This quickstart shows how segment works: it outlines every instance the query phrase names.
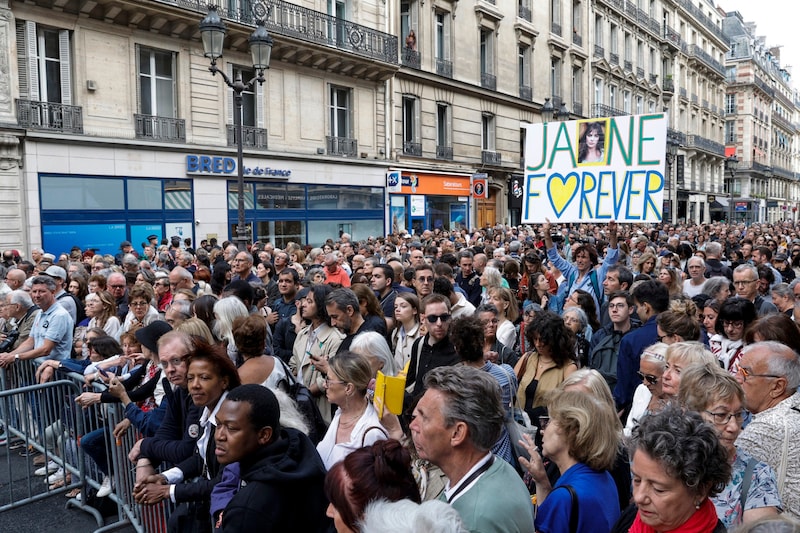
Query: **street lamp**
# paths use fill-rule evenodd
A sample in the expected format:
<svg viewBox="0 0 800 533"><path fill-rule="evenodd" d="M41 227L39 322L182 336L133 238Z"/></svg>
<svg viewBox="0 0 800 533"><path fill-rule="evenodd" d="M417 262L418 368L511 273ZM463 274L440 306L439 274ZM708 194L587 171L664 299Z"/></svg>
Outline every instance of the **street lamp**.
<svg viewBox="0 0 800 533"><path fill-rule="evenodd" d="M547 123L553 120L555 110L550 98L546 96L545 101L540 111L542 118L543 123Z"/></svg>
<svg viewBox="0 0 800 533"><path fill-rule="evenodd" d="M567 121L570 114L565 103L562 102L559 109L554 114L555 119L561 121Z"/></svg>
<svg viewBox="0 0 800 533"><path fill-rule="evenodd" d="M732 224L733 212L733 182L735 178L735 174L739 161L736 155L732 154L724 160L724 168L728 171L730 176L728 190L729 199L728 220L728 225Z"/></svg>
<svg viewBox="0 0 800 533"><path fill-rule="evenodd" d="M239 250L246 251L248 239L245 220L244 195L242 115L243 101L242 92L253 88L255 83L264 84L264 71L270 67L270 60L273 42L265 27L263 19L257 20L255 30L248 38L255 77L245 83L241 78L241 73L237 74L236 79L232 81L223 71L217 68L216 63L218 59L222 57L224 40L227 30L226 26L217 13L217 5L208 5L208 15L200 22L199 27L205 56L211 60L209 71L214 75L219 74L227 86L232 89L234 97L234 132L237 148L237 185L238 217L235 241Z"/></svg>
<svg viewBox="0 0 800 533"><path fill-rule="evenodd" d="M672 180L672 171L674 162L680 145L678 141L668 134L667 140L666 163L667 182L669 186L668 187L671 192L673 188L671 187ZM670 203L670 220L672 217L674 206L671 201L672 200L670 192L670 198L667 199ZM675 189L676 193L676 203L677 201L677 181Z"/></svg>

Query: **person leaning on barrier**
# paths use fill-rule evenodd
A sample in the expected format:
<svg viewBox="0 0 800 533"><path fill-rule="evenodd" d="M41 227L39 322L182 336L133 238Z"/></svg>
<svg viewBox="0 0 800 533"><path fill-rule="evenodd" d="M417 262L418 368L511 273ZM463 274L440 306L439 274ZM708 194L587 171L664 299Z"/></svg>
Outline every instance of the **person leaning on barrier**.
<svg viewBox="0 0 800 533"><path fill-rule="evenodd" d="M35 319L32 327L30 336L13 351L0 357L0 367L6 368L18 360L38 359L42 361L46 359L55 359L59 360L68 359L71 355L74 324L69 314L55 299L56 284L50 276L39 275L32 278L30 295L33 302L41 308L41 313Z"/></svg>
<svg viewBox="0 0 800 533"><path fill-rule="evenodd" d="M4 296L0 300L3 304L3 310L7 318L6 329L0 337L3 343L12 340L5 349L0 343L0 352L9 352L14 350L27 340L34 322L41 310L35 305L26 291L22 290L14 290ZM10 333L16 331L15 336Z"/></svg>

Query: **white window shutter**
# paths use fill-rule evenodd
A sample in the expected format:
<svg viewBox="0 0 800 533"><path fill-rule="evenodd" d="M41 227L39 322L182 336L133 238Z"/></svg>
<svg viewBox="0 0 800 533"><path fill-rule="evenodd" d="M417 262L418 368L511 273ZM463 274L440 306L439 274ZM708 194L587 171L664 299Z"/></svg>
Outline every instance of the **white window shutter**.
<svg viewBox="0 0 800 533"><path fill-rule="evenodd" d="M443 59L447 61L451 61L451 14L448 12L444 18L443 31L443 35L444 45L443 47L444 51L444 55Z"/></svg>
<svg viewBox="0 0 800 533"><path fill-rule="evenodd" d="M25 21L25 35L27 60L29 99L37 101L40 101L39 68L37 53L37 30L35 22Z"/></svg>
<svg viewBox="0 0 800 533"><path fill-rule="evenodd" d="M488 128L488 143L487 147L489 151L495 151L495 146L496 128L495 117L491 116L489 119Z"/></svg>
<svg viewBox="0 0 800 533"><path fill-rule="evenodd" d="M227 111L226 124L231 125L234 123L234 112L235 108L234 101L234 94L231 88L226 88L227 96ZM226 62L226 73L228 77L231 81L234 81L233 74L233 66L230 62Z"/></svg>
<svg viewBox="0 0 800 533"><path fill-rule="evenodd" d="M445 146L448 146L452 148L452 133L453 129L452 118L452 106L448 105L446 109L446 141Z"/></svg>
<svg viewBox="0 0 800 533"><path fill-rule="evenodd" d="M257 81L255 81L253 89L256 106L256 127L264 129L265 125L265 111L264 102L265 96L263 87L265 87Z"/></svg>
<svg viewBox="0 0 800 533"><path fill-rule="evenodd" d="M414 105L414 115L413 136L414 136L413 143L421 143L421 101L419 97L415 97L413 101Z"/></svg>
<svg viewBox="0 0 800 533"><path fill-rule="evenodd" d="M26 52L27 48L26 33L25 34L26 27L24 23L20 22L16 25L16 33L17 55L19 78L19 84L20 98L24 100L29 99L29 95L30 91L29 86L28 58Z"/></svg>
<svg viewBox="0 0 800 533"><path fill-rule="evenodd" d="M68 30L59 30L59 37L60 77L62 104L68 105L72 105L71 65L70 56L70 39Z"/></svg>

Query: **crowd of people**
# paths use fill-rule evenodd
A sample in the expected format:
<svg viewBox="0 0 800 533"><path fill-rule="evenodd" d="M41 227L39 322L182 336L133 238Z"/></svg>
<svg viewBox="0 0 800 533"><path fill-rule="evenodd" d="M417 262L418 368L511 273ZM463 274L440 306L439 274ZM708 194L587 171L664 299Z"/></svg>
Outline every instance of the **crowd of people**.
<svg viewBox="0 0 800 533"><path fill-rule="evenodd" d="M78 407L120 402L126 419L115 427L100 427L82 436L80 450L101 474L99 498L114 491L114 466L107 461L109 443L130 431L137 439L127 454L135 469L134 499L143 507L170 502L170 531L445 532L645 532L800 531L800 297L800 230L791 224L620 225L550 224L451 232L437 230L356 240L346 233L320 244L254 242L242 251L229 242L150 238L138 250L125 240L115 256L75 247L59 256L34 248L26 259L16 250L3 251L0 267L0 369L34 363L40 384L75 372L99 387L74 398ZM406 379L400 412L375 401L375 382L383 375ZM69 475L58 462L34 456L35 473L57 488ZM21 446L4 436L9 448Z"/></svg>

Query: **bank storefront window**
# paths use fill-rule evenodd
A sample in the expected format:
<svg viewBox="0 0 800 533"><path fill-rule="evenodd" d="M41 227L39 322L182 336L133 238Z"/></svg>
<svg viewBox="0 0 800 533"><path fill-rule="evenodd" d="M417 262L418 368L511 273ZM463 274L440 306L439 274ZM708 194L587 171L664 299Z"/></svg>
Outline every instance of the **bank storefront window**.
<svg viewBox="0 0 800 533"><path fill-rule="evenodd" d="M69 252L72 246L79 246L84 250L90 248L105 254L118 252L120 243L124 240L131 241L137 251L141 251L141 244L150 234L155 234L160 240L179 233L182 237L193 237L194 215L192 181L154 178L100 177L83 176L39 175L39 183L43 248L54 254Z"/></svg>
<svg viewBox="0 0 800 533"><path fill-rule="evenodd" d="M245 186L245 206L247 223L255 228L255 240L264 241L268 240L281 247L290 241L318 246L328 238L336 238L343 231L351 234L355 240L384 234L384 189L380 187L367 187L336 185L317 185L247 182ZM229 225L234 228L238 219L236 199L236 181L228 181L229 199Z"/></svg>

